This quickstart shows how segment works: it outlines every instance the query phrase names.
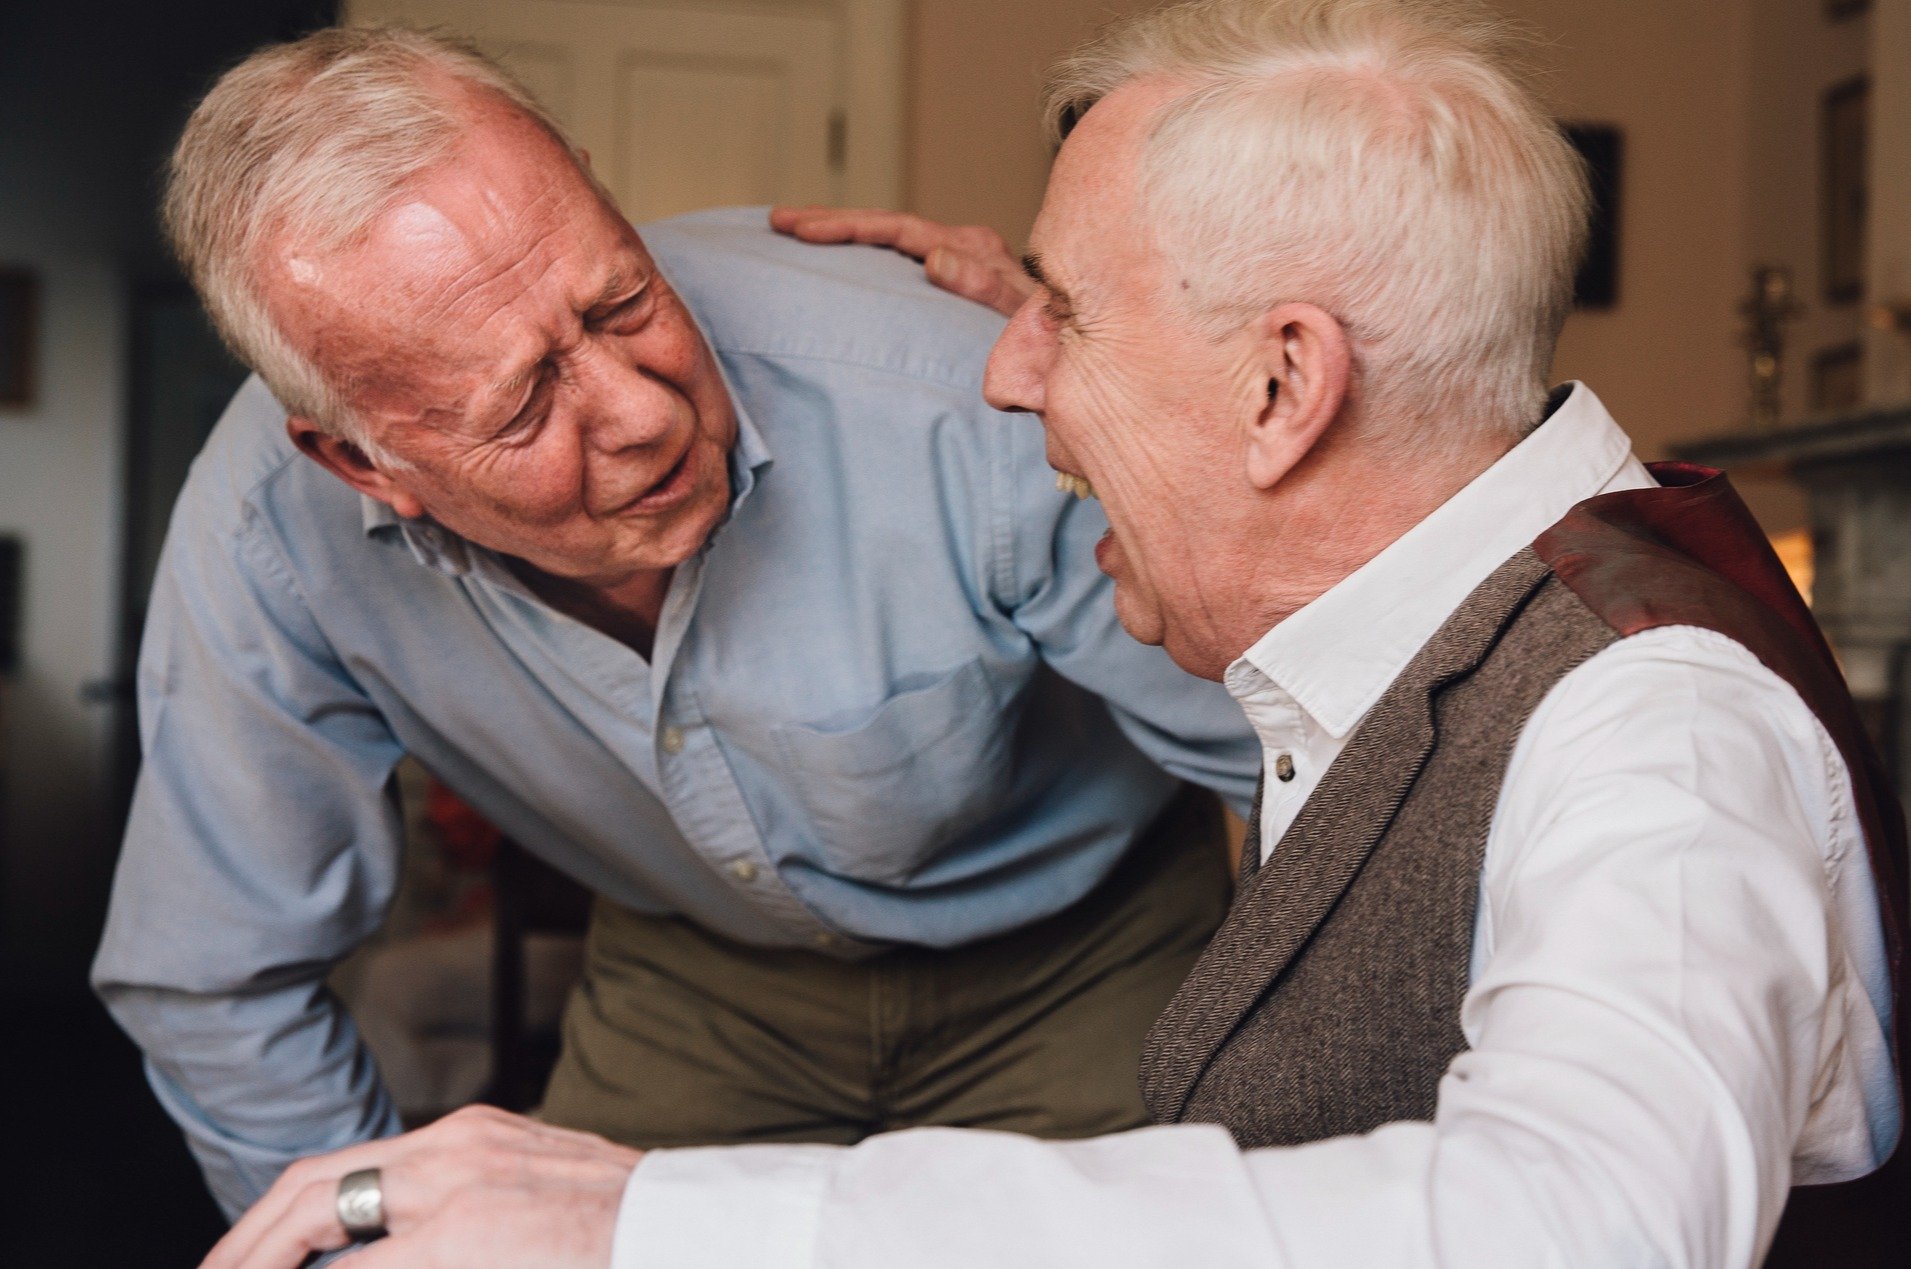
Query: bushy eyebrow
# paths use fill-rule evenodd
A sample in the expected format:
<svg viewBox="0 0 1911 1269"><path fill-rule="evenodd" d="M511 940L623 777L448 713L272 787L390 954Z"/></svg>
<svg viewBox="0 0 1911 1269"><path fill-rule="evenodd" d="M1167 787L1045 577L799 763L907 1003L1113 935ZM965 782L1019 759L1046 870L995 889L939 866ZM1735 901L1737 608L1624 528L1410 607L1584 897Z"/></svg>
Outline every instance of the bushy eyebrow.
<svg viewBox="0 0 1911 1269"><path fill-rule="evenodd" d="M613 269L597 296L588 307L587 311L601 307L615 300L626 298L626 293L636 288L643 282L648 281L647 277L634 277L625 271L621 265Z"/></svg>
<svg viewBox="0 0 1911 1269"><path fill-rule="evenodd" d="M1040 256L1037 252L1030 251L1021 258L1021 266L1029 278L1049 293L1053 300L1065 309L1073 308L1072 302L1067 292L1050 277L1045 270Z"/></svg>

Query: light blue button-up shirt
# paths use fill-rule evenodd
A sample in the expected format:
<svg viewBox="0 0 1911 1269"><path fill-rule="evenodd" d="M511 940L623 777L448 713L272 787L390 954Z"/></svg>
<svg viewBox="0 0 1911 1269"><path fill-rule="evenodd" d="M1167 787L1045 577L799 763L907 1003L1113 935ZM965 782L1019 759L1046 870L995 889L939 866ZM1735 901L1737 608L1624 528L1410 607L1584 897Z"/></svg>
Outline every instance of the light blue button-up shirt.
<svg viewBox="0 0 1911 1269"><path fill-rule="evenodd" d="M1246 804L1260 759L1257 743L1230 698L1122 633L1091 548L1107 525L1098 505L1056 492L1036 421L992 412L980 400L981 372L1000 320L928 287L916 266L886 251L805 246L769 232L761 209L700 214L648 227L644 239L714 346L739 412L729 519L671 581L651 659L542 603L491 552L362 498L290 446L279 406L256 380L240 391L196 464L173 517L141 654L140 701L145 757L95 980L115 1015L143 1046L157 1093L183 1127L227 1210L246 1206L292 1158L397 1129L396 1118L348 1018L324 988L327 970L376 928L395 888L401 842L391 771L409 752L524 846L616 902L647 912L681 914L738 941L859 954L888 943L952 946L1019 927L1068 907L1099 881L1186 776Z"/></svg>

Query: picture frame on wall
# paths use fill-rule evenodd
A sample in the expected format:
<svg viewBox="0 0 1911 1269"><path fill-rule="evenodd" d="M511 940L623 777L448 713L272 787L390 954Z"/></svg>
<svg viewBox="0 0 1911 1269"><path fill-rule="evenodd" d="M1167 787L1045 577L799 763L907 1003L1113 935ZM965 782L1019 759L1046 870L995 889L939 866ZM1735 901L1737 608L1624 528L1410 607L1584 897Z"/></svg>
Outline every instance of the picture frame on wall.
<svg viewBox="0 0 1911 1269"><path fill-rule="evenodd" d="M26 269L0 267L0 409L23 409L32 407L35 402L39 307L39 283L37 275Z"/></svg>
<svg viewBox="0 0 1911 1269"><path fill-rule="evenodd" d="M1860 77L1836 85L1825 93L1821 113L1821 264L1825 299L1832 304L1850 304L1860 299L1864 290L1865 250L1869 200L1868 173L1870 86L1868 78Z"/></svg>
<svg viewBox="0 0 1911 1269"><path fill-rule="evenodd" d="M1823 414L1850 411L1863 402L1862 361L1862 345L1854 341L1825 348L1816 353L1812 360L1811 387L1811 407L1814 413Z"/></svg>

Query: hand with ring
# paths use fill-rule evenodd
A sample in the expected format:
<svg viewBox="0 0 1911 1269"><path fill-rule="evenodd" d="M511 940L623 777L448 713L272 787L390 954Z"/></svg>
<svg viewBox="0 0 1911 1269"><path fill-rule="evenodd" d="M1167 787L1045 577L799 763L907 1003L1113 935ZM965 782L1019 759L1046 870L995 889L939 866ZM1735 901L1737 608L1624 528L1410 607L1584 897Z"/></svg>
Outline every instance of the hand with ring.
<svg viewBox="0 0 1911 1269"><path fill-rule="evenodd" d="M390 1269L428 1265L485 1266L489 1269L606 1269L623 1192L641 1153L592 1135L561 1129L487 1107L469 1107L416 1132L302 1160L291 1166L206 1257L201 1269L296 1269L307 1256L377 1237L349 1259L352 1269Z"/></svg>

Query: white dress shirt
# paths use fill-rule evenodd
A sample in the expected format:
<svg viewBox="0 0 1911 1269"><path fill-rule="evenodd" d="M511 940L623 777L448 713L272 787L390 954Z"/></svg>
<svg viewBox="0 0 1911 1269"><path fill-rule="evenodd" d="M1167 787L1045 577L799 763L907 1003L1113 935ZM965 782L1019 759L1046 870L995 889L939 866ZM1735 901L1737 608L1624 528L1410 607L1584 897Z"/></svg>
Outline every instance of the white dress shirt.
<svg viewBox="0 0 1911 1269"><path fill-rule="evenodd" d="M1461 1053L1442 1077L1435 1118L1294 1147L1241 1151L1218 1126L1167 1126L1068 1144L950 1128L884 1134L855 1147L767 1146L654 1151L644 1157L625 1195L612 1266L868 1269L1015 1266L1755 1265L1768 1244L1790 1185L1862 1175L1890 1152L1901 1116L1887 1036L1890 1005L1875 893L1842 759L1798 695L1733 640L1685 626L1622 639L1565 675L1529 719L1512 754L1486 845ZM1251 648L1226 676L1266 749L1263 850L1271 850L1373 702L1481 580L1585 497L1652 482L1593 393L1578 385L1549 421L1428 519Z"/></svg>

